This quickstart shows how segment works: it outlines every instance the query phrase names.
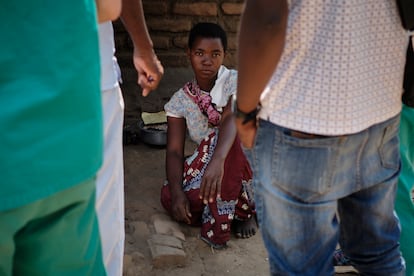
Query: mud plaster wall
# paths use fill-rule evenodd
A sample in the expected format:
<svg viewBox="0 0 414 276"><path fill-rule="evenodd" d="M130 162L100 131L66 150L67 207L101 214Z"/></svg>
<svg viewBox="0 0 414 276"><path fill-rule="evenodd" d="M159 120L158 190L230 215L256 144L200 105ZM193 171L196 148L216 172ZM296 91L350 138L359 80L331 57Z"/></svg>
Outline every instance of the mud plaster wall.
<svg viewBox="0 0 414 276"><path fill-rule="evenodd" d="M143 0L146 22L157 54L165 69L165 74L158 89L145 98L141 96L141 90L136 83L137 75L132 63L132 43L120 20L114 23L116 51L116 55L121 68L123 81L121 85L125 102L125 122L133 124L139 118L142 111L155 112L162 110L164 105L175 91L187 81L193 78L185 52L187 43L188 32L194 24L203 21L219 23L228 34L228 52L224 64L230 68L236 68L237 31L241 13L243 9L243 1L237 0L190 1L186 0L173 0L169 1L161 0Z"/></svg>

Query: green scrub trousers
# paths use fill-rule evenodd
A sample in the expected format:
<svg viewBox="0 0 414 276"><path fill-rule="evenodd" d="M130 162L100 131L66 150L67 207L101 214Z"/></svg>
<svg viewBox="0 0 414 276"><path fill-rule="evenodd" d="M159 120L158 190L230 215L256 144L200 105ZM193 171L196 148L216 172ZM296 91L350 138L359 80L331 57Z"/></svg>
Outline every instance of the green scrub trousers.
<svg viewBox="0 0 414 276"><path fill-rule="evenodd" d="M106 275L103 263L99 233L95 210L95 178L55 194L51 196L17 208L0 212L0 275L43 275L57 275L61 276L70 275L76 276L83 275Z"/></svg>

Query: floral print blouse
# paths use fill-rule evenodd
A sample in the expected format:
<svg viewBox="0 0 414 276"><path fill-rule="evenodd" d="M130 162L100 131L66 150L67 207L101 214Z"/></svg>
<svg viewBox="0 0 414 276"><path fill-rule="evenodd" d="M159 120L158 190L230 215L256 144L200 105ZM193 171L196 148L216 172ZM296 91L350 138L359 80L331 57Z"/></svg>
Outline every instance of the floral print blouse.
<svg viewBox="0 0 414 276"><path fill-rule="evenodd" d="M179 118L185 118L187 127L191 139L198 144L215 129L210 127L209 128L208 119L200 110L196 103L185 93L183 89L178 89L164 107L167 116ZM212 101L216 106L218 111L222 111L227 104L231 96L236 93L237 81L237 71L221 66L215 86L213 88L210 93L212 97Z"/></svg>

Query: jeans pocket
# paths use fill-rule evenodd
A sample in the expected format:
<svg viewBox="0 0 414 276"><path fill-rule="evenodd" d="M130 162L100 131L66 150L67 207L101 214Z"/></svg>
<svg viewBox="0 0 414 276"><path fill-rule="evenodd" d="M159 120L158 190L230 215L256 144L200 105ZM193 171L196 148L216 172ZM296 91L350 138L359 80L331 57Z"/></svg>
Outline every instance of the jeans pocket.
<svg viewBox="0 0 414 276"><path fill-rule="evenodd" d="M398 170L400 166L399 140L398 135L398 125L392 124L384 129L381 141L379 148L379 154L381 162L382 167L393 170Z"/></svg>
<svg viewBox="0 0 414 276"><path fill-rule="evenodd" d="M345 137L334 137L310 139L293 137L285 133L281 142L277 149L277 156L274 160L273 168L276 170L273 174L277 179L275 183L287 193L299 200L306 202L312 202L321 200L331 189L332 182L338 165L339 147Z"/></svg>

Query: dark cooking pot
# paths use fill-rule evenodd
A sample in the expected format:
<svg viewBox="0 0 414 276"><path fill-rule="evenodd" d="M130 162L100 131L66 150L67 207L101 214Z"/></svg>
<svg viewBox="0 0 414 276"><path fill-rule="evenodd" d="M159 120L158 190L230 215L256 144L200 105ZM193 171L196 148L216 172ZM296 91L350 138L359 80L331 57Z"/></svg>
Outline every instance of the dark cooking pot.
<svg viewBox="0 0 414 276"><path fill-rule="evenodd" d="M167 143L167 123L144 125L143 121L139 121L138 124L138 133L141 141L147 144L157 146L165 146Z"/></svg>

